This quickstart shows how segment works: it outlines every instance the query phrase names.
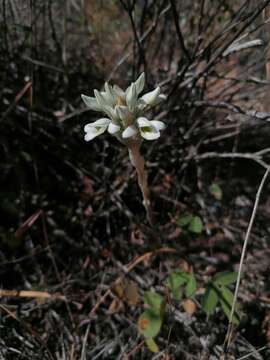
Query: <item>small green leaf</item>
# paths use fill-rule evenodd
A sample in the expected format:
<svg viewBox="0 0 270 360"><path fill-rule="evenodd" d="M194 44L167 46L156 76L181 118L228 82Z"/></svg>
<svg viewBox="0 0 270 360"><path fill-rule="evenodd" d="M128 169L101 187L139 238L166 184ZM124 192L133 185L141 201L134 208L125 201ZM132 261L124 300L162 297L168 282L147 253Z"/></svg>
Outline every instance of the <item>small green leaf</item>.
<svg viewBox="0 0 270 360"><path fill-rule="evenodd" d="M177 225L180 227L184 227L188 225L191 221L193 217L192 214L188 213L184 213L177 221Z"/></svg>
<svg viewBox="0 0 270 360"><path fill-rule="evenodd" d="M237 273L235 272L223 272L216 274L213 278L213 282L219 285L229 285L235 282L237 278Z"/></svg>
<svg viewBox="0 0 270 360"><path fill-rule="evenodd" d="M146 337L145 342L148 348L151 352L155 353L159 352L159 350L158 346L154 340L153 338L147 338Z"/></svg>
<svg viewBox="0 0 270 360"><path fill-rule="evenodd" d="M234 296L233 294L227 287L223 286L220 289L220 295L219 299L223 310L228 319L230 319L231 308L232 306ZM238 325L240 321L240 319L239 314L235 311L233 316L232 321L235 325Z"/></svg>
<svg viewBox="0 0 270 360"><path fill-rule="evenodd" d="M203 309L207 314L208 315L212 314L216 307L218 302L218 295L215 289L210 285L207 288L202 300L202 307Z"/></svg>
<svg viewBox="0 0 270 360"><path fill-rule="evenodd" d="M186 287L185 292L187 297L190 297L196 292L197 286L196 280L193 274L190 274L189 280Z"/></svg>
<svg viewBox="0 0 270 360"><path fill-rule="evenodd" d="M172 291L173 299L177 301L180 301L182 299L183 295L183 291L179 288L177 289L173 289Z"/></svg>
<svg viewBox="0 0 270 360"><path fill-rule="evenodd" d="M30 154L26 152L22 151L21 152L20 154L23 159L27 162L32 162L32 158Z"/></svg>
<svg viewBox="0 0 270 360"><path fill-rule="evenodd" d="M189 274L186 273L180 270L174 270L169 276L166 282L166 284L172 291L173 292L178 291L181 286L189 281Z"/></svg>
<svg viewBox="0 0 270 360"><path fill-rule="evenodd" d="M152 338L156 336L159 332L162 324L162 317L157 316L149 309L145 310L140 316L138 320L138 326L140 333L146 337L147 338Z"/></svg>
<svg viewBox="0 0 270 360"><path fill-rule="evenodd" d="M188 228L188 230L196 234L200 234L202 232L203 228L203 224L201 218L198 216L193 216Z"/></svg>
<svg viewBox="0 0 270 360"><path fill-rule="evenodd" d="M162 317L164 312L165 306L165 301L163 297L159 294L155 292L147 291L144 295L144 299L145 303L149 305L150 309L156 316L160 316Z"/></svg>
<svg viewBox="0 0 270 360"><path fill-rule="evenodd" d="M222 199L223 195L222 190L218 184L217 183L213 183L210 187L209 189L211 194L213 195L216 200L220 201Z"/></svg>

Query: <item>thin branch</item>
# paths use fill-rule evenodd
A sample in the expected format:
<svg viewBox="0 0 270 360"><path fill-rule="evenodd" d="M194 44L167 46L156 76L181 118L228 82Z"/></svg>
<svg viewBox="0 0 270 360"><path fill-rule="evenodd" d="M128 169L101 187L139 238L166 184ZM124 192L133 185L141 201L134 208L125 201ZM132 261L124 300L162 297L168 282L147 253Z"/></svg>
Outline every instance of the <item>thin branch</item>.
<svg viewBox="0 0 270 360"><path fill-rule="evenodd" d="M240 159L240 158L244 159L253 160L254 161L266 169L268 169L269 165L262 159L259 152L254 154L250 153L223 153L211 152L207 152L205 153L193 156L192 155L186 158L185 161L188 161L193 158L196 160L203 160L213 158L227 158Z"/></svg>
<svg viewBox="0 0 270 360"><path fill-rule="evenodd" d="M189 63L193 62L192 61L191 57L185 45L184 40L181 29L179 23L179 15L178 15L176 7L175 2L174 0L170 0L171 7L173 15L176 32L179 40L180 46L183 52Z"/></svg>
<svg viewBox="0 0 270 360"><path fill-rule="evenodd" d="M254 109L247 110L242 108L238 105L222 101L200 100L202 101L198 101L190 102L191 107L192 106L199 107L209 107L229 110L232 112L255 118L259 120L268 121L266 122L270 121L270 112L261 112ZM176 109L177 111L177 108L173 108Z"/></svg>
<svg viewBox="0 0 270 360"><path fill-rule="evenodd" d="M248 358L255 354L257 354L262 351L267 349L269 347L266 345L264 346L263 346L259 348L254 350L255 351L250 352L247 354L236 359L237 360L243 360Z"/></svg>
<svg viewBox="0 0 270 360"><path fill-rule="evenodd" d="M231 343L234 325L233 324L233 318L235 311L238 295L241 279L243 271L243 267L247 249L248 242L250 237L250 235L255 218L257 212L258 206L263 188L270 171L270 167L269 165L262 179L257 192L253 209L244 241L240 262L237 279L234 295L231 311L230 315L229 324L224 345L224 353L227 354Z"/></svg>
<svg viewBox="0 0 270 360"><path fill-rule="evenodd" d="M181 87L186 87L190 84L192 84L191 88L190 86L190 91L192 90L199 79L203 76L205 76L216 63L218 59L220 59L225 51L229 48L234 41L239 38L239 37L253 22L270 3L270 0L267 0L259 7L258 8L244 25L234 34L230 40L226 42L223 46L220 46L213 56L201 71L200 71L192 77L188 79L181 84ZM173 87L174 91L177 89L180 84L181 80L178 79ZM189 96L189 92L187 92L187 97ZM204 49L203 52L205 51ZM170 94L171 95L172 91Z"/></svg>

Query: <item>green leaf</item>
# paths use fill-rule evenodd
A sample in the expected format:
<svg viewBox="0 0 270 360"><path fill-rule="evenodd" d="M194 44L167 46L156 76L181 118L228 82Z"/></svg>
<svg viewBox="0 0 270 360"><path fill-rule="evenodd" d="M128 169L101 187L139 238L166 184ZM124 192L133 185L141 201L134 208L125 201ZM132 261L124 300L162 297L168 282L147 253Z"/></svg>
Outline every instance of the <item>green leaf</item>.
<svg viewBox="0 0 270 360"><path fill-rule="evenodd" d="M235 282L237 278L237 273L235 272L223 272L216 274L213 278L213 282L219 285L229 285Z"/></svg>
<svg viewBox="0 0 270 360"><path fill-rule="evenodd" d="M222 191L220 187L217 183L213 183L210 187L209 189L211 194L213 195L215 199L220 201L222 199L223 195Z"/></svg>
<svg viewBox="0 0 270 360"><path fill-rule="evenodd" d="M30 154L26 152L22 151L21 152L20 154L23 159L27 162L32 162L32 158Z"/></svg>
<svg viewBox="0 0 270 360"><path fill-rule="evenodd" d="M158 346L154 340L153 338L147 338L146 337L145 342L148 348L151 352L155 353L159 352L159 350Z"/></svg>
<svg viewBox="0 0 270 360"><path fill-rule="evenodd" d="M159 332L162 324L162 317L157 316L149 309L145 310L140 316L138 320L138 326L140 333L146 337L147 338L152 338L156 336Z"/></svg>
<svg viewBox="0 0 270 360"><path fill-rule="evenodd" d="M149 305L150 309L149 310L153 312L155 316L163 316L165 307L165 301L163 297L159 294L155 292L147 291L144 295L144 299L145 303Z"/></svg>
<svg viewBox="0 0 270 360"><path fill-rule="evenodd" d="M179 288L177 289L173 289L172 291L173 299L177 301L180 301L182 299L183 295L183 291Z"/></svg>
<svg viewBox="0 0 270 360"><path fill-rule="evenodd" d="M193 216L188 228L188 230L196 234L200 234L202 232L203 228L203 224L201 218L198 216Z"/></svg>
<svg viewBox="0 0 270 360"><path fill-rule="evenodd" d="M177 225L180 227L184 227L188 225L191 221L193 217L192 214L188 213L184 213L177 221Z"/></svg>
<svg viewBox="0 0 270 360"><path fill-rule="evenodd" d="M173 293L179 290L181 286L189 281L189 274L186 273L180 270L174 270L169 276L166 282L166 285L171 289Z"/></svg>
<svg viewBox="0 0 270 360"><path fill-rule="evenodd" d="M230 314L232 306L234 296L233 294L227 287L223 286L220 289L220 295L219 299L223 310L228 319L230 319ZM235 311L231 322L237 325L239 324L240 320L239 314Z"/></svg>
<svg viewBox="0 0 270 360"><path fill-rule="evenodd" d="M207 288L202 300L202 307L203 309L207 314L208 315L212 314L216 307L218 303L218 295L215 289L210 285Z"/></svg>
<svg viewBox="0 0 270 360"><path fill-rule="evenodd" d="M190 297L196 292L197 286L196 280L193 274L190 274L189 280L186 287L185 292L187 297Z"/></svg>

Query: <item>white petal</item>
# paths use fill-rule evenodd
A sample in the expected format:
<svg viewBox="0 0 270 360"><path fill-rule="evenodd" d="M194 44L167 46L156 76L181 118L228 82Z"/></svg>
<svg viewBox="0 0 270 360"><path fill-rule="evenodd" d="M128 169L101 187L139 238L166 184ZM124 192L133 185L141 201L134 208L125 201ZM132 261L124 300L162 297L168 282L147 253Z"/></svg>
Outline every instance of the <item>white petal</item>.
<svg viewBox="0 0 270 360"><path fill-rule="evenodd" d="M113 89L117 95L118 97L125 98L125 93L119 86L115 85L114 84Z"/></svg>
<svg viewBox="0 0 270 360"><path fill-rule="evenodd" d="M147 118L143 117L140 117L136 120L139 127L140 133L143 138L147 140L154 140L160 137L159 129L157 129L153 123L153 121L149 121Z"/></svg>
<svg viewBox="0 0 270 360"><path fill-rule="evenodd" d="M128 138L133 136L137 134L138 132L135 126L130 126L128 127L123 131L122 136L124 138Z"/></svg>
<svg viewBox="0 0 270 360"><path fill-rule="evenodd" d="M99 119L92 124L94 124L98 126L108 126L110 124L111 120L107 118L102 118L100 119Z"/></svg>
<svg viewBox="0 0 270 360"><path fill-rule="evenodd" d="M119 132L120 128L120 126L112 123L113 122L111 122L108 127L108 131L110 134L114 134L118 132Z"/></svg>
<svg viewBox="0 0 270 360"><path fill-rule="evenodd" d="M82 94L81 97L85 104L92 110L96 111L100 111L101 109L97 101L94 97L90 97Z"/></svg>
<svg viewBox="0 0 270 360"><path fill-rule="evenodd" d="M113 90L112 86L110 85L106 82L105 85L105 92L101 92L102 95L106 100L109 105L113 107L115 106L117 98L117 96Z"/></svg>
<svg viewBox="0 0 270 360"><path fill-rule="evenodd" d="M101 127L105 127L105 131L109 124L110 124L111 120L107 118L102 118L92 123L87 124L84 128L85 133L86 132L90 130L92 128Z"/></svg>
<svg viewBox="0 0 270 360"><path fill-rule="evenodd" d="M152 120L151 123L157 130L163 130L167 127L166 126L163 122L156 120Z"/></svg>
<svg viewBox="0 0 270 360"><path fill-rule="evenodd" d="M91 130L86 133L84 137L85 141L89 141L95 138L97 136L101 134L94 128L91 129Z"/></svg>
<svg viewBox="0 0 270 360"><path fill-rule="evenodd" d="M142 96L141 98L145 103L149 105L153 105L158 97L160 93L160 87L157 87L156 89Z"/></svg>
<svg viewBox="0 0 270 360"><path fill-rule="evenodd" d="M117 116L120 120L125 121L130 115L130 113L127 106L116 106L115 109Z"/></svg>
<svg viewBox="0 0 270 360"><path fill-rule="evenodd" d="M104 97L98 90L94 89L94 93L98 103L101 108L105 107L103 106L107 106L109 105Z"/></svg>
<svg viewBox="0 0 270 360"><path fill-rule="evenodd" d="M100 135L105 132L107 128L111 121L111 120L106 118L102 118L92 123L88 123L90 124L85 125L84 130L86 132L85 136L85 140L87 141L91 140L97 136Z"/></svg>
<svg viewBox="0 0 270 360"><path fill-rule="evenodd" d="M143 89L145 84L145 73L143 72L135 82L136 89L137 95L139 95Z"/></svg>
<svg viewBox="0 0 270 360"><path fill-rule="evenodd" d="M128 107L132 112L134 109L137 101L137 97L136 86L133 82L130 87L127 89L126 94L126 102L128 106Z"/></svg>
<svg viewBox="0 0 270 360"><path fill-rule="evenodd" d="M106 115L112 119L116 120L117 119L117 115L115 109L113 107L105 105L102 110Z"/></svg>
<svg viewBox="0 0 270 360"><path fill-rule="evenodd" d="M143 138L147 140L154 140L160 137L160 133L159 131L155 132L151 131L147 131L145 132L141 131L140 133Z"/></svg>
<svg viewBox="0 0 270 360"><path fill-rule="evenodd" d="M160 101L168 99L166 98L168 97L164 94L160 94L158 97L158 98Z"/></svg>
<svg viewBox="0 0 270 360"><path fill-rule="evenodd" d="M140 98L139 98L137 102L137 108L138 112L142 113L148 105Z"/></svg>
<svg viewBox="0 0 270 360"><path fill-rule="evenodd" d="M152 126L151 122L146 118L144 117L140 117L136 120L139 127L152 127Z"/></svg>
<svg viewBox="0 0 270 360"><path fill-rule="evenodd" d="M167 96L164 94L160 94L153 103L152 105L154 106L167 99Z"/></svg>

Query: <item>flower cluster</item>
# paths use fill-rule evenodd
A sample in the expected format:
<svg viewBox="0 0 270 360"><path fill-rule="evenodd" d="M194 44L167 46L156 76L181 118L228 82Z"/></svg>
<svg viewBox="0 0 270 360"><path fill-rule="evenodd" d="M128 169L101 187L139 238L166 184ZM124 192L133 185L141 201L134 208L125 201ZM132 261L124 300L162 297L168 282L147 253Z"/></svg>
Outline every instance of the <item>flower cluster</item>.
<svg viewBox="0 0 270 360"><path fill-rule="evenodd" d="M95 111L102 112L107 116L85 126L85 140L89 141L107 130L111 134L117 136L120 141L131 138L138 138L140 134L145 140L154 140L160 137L160 130L165 129L165 124L157 120L150 120L142 116L144 112L166 98L161 92L160 87L140 97L139 96L143 90L145 83L145 75L143 72L137 80L130 85L125 91L116 85L112 86L105 82L105 91L94 90L95 97L90 97L82 94L82 99L89 108Z"/></svg>

